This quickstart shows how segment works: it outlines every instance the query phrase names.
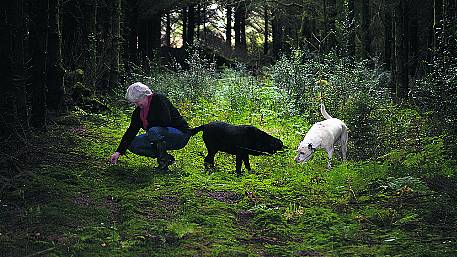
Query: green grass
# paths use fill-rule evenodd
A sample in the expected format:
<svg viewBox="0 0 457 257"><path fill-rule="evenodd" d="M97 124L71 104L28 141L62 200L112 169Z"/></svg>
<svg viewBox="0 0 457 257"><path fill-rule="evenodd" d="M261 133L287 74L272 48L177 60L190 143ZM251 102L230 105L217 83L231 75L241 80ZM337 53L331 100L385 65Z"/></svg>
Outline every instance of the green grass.
<svg viewBox="0 0 457 257"><path fill-rule="evenodd" d="M272 156L250 157L254 172L236 176L233 156L220 152L216 157L216 168L210 174L203 169L203 158L206 152L200 133L193 137L184 149L172 152L177 161L167 174L155 173L155 159L128 154L122 157L117 165L109 165L108 158L115 149L129 121L130 109L121 109L105 114L90 114L80 111L57 121L46 134L34 134L29 143L41 147L26 150L33 164L23 166L32 172L23 178L11 178L13 185L3 192L0 231L0 256L23 256L40 252L47 256L455 256L457 252L457 212L453 206L453 200L428 188L420 179L399 175L394 166L378 161L334 160L334 169L326 170L326 153L317 151L312 161L302 165L294 163L294 150L309 125L304 117L277 112L284 103L275 103L271 88L254 87L259 94L249 95L241 102L234 101L232 97L236 92L222 90L211 99L201 99L193 104L183 101L176 104L193 127L214 120L222 120L237 124L252 124L282 139L289 148L283 153ZM267 104L256 104L257 96L272 100Z"/></svg>

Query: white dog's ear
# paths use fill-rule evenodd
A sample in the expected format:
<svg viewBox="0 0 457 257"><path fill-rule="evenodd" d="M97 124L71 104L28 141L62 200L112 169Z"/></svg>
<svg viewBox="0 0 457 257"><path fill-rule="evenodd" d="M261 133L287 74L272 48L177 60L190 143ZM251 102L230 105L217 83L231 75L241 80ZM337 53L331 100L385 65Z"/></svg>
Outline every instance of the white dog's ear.
<svg viewBox="0 0 457 257"><path fill-rule="evenodd" d="M313 147L311 143L308 145L308 149L311 150L313 149Z"/></svg>

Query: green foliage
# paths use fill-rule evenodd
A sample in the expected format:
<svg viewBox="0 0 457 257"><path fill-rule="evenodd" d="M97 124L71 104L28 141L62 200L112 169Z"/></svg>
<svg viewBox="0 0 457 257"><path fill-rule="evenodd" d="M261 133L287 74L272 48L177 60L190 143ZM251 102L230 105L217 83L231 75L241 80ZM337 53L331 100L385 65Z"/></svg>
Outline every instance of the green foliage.
<svg viewBox="0 0 457 257"><path fill-rule="evenodd" d="M457 111L455 107L457 104L457 57L448 56L448 57L437 58L429 67L431 71L424 77L417 81L412 89L412 93L415 103L421 110L429 112L432 119L432 123L431 127L438 133L445 135L446 148L447 152L455 158L457 155Z"/></svg>
<svg viewBox="0 0 457 257"><path fill-rule="evenodd" d="M145 73L134 74L129 80L129 84L130 84L136 81L141 81L149 86L153 91L157 91L165 94L175 102L185 99L190 102L195 103L198 99L203 98L210 99L214 94L214 87L211 85L216 78L215 68L215 64L209 60L202 57L198 50L191 50L187 61L189 68L184 70L176 64L176 71L159 69L153 70L151 74L143 74Z"/></svg>
<svg viewBox="0 0 457 257"><path fill-rule="evenodd" d="M145 79L167 94L192 126L218 120L239 124L252 124L280 138L288 148L283 152L271 156L251 157L252 173L234 174L234 156L220 153L216 156L216 168L210 172L204 170L203 159L206 151L200 134L192 137L184 149L171 152L177 160L168 174L153 172L156 160L127 153L115 167L107 163L107 158L114 150L129 122L131 108L122 108L105 113L95 114L79 109L68 120L56 123L64 129L52 129L45 135L36 135L37 139L45 137L60 141L45 140L53 147L41 147L39 157L57 147L59 154L33 167L34 175L16 182L22 185L9 185L0 214L0 245L6 255L29 255L48 248L55 256L298 256L302 255L329 256L387 256L391 255L452 256L456 248L457 214L450 189L443 194L438 186L450 186L434 182L455 181L455 164L446 156L444 137L429 135L429 117L412 109L400 108L362 91L379 82L370 70L356 72L346 67L349 77L343 77L343 65L329 62L322 73L333 76L318 76L319 72L308 74L313 65L301 64L273 68L276 74L253 77L242 69L226 69L222 73L202 72L197 70L157 72L132 79ZM295 149L312 123L322 119L318 113L320 91L331 115L345 119L351 130L350 160L345 163L334 157L333 169L326 169L326 152L316 151L311 161L301 165L294 163ZM302 92L312 99L308 102L283 82L290 75L310 87ZM355 91L344 91L344 83L357 83L350 76L357 77L364 86ZM287 67L302 69L302 73L287 73ZM196 67L210 69L201 59L201 67L195 56ZM187 81L193 81L194 89L187 86ZM29 245L26 249L18 245Z"/></svg>

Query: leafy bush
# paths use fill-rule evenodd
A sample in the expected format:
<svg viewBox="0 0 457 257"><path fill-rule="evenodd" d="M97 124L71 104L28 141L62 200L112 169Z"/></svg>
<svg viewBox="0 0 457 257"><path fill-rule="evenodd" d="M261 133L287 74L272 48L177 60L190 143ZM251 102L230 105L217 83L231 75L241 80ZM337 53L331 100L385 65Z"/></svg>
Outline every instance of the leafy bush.
<svg viewBox="0 0 457 257"><path fill-rule="evenodd" d="M457 57L450 56L441 60L437 60L429 66L431 72L424 77L416 81L412 89L412 95L416 105L424 112L429 112L433 122L433 130L435 135L445 134L446 150L454 159L457 155L457 109L454 107L457 106Z"/></svg>
<svg viewBox="0 0 457 257"><path fill-rule="evenodd" d="M136 81L140 81L150 86L152 90L164 93L174 102L177 103L185 100L194 103L201 98L211 98L214 93L212 83L214 83L216 76L215 63L201 56L197 50L191 50L187 62L190 68L184 70L178 66L176 71L172 70L155 69L150 71L149 73L142 73L134 74L129 80L129 84L130 84Z"/></svg>

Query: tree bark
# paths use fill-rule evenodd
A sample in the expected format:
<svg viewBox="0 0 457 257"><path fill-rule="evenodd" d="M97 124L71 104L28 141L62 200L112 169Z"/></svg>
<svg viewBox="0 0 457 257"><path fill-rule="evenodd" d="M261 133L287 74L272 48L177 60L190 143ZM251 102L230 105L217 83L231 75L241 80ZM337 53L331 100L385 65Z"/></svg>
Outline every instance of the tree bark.
<svg viewBox="0 0 457 257"><path fill-rule="evenodd" d="M47 16L48 0L36 0L31 4L30 17L31 15L30 30L30 45L32 64L31 107L31 117L30 122L31 126L41 130L46 130L46 85L46 57L47 35Z"/></svg>
<svg viewBox="0 0 457 257"><path fill-rule="evenodd" d="M384 61L386 65L386 68L390 70L392 69L391 64L392 64L391 60L392 56L392 38L393 40L392 33L392 5L391 0L385 0L384 9L385 13L384 14L385 19L384 26Z"/></svg>
<svg viewBox="0 0 457 257"><path fill-rule="evenodd" d="M268 54L269 46L269 41L268 43L269 37L269 14L268 5L266 1L265 0L264 7L264 40L263 51L266 56Z"/></svg>
<svg viewBox="0 0 457 257"><path fill-rule="evenodd" d="M130 62L137 64L138 64L138 43L139 45L138 39L139 35L138 30L138 10L137 1L135 0L129 0L128 2L127 0L128 6L128 10L127 14L128 18L127 17L128 23L128 51L127 49L128 55L128 61L126 67L129 72L130 70Z"/></svg>
<svg viewBox="0 0 457 257"><path fill-rule="evenodd" d="M24 57L24 41L25 35L24 12L24 0L15 0L11 10L11 17L13 20L13 27L11 51L12 56L11 61L11 77L12 87L15 92L15 103L12 105L15 109L12 114L16 113L17 117L14 118L21 127L21 128L28 131L28 114L26 96L26 88L25 83L26 79Z"/></svg>
<svg viewBox="0 0 457 257"><path fill-rule="evenodd" d="M355 58L355 30L356 26L355 13L355 0L348 0L348 9L347 18L348 26L347 24L348 29L347 48L347 56Z"/></svg>
<svg viewBox="0 0 457 257"><path fill-rule="evenodd" d="M396 95L397 101L401 102L402 100L406 100L408 95L409 85L409 74L408 69L409 53L408 30L409 19L408 10L407 0L400 0L398 23L398 30L399 50L398 60L399 70L399 82L397 85Z"/></svg>
<svg viewBox="0 0 457 257"><path fill-rule="evenodd" d="M336 44L336 39L335 35L336 27L336 0L327 0L327 9L326 13L327 13L326 31L325 35L327 38L326 49L328 50L332 50L335 48Z"/></svg>
<svg viewBox="0 0 457 257"><path fill-rule="evenodd" d="M188 45L193 45L195 36L195 29L196 25L195 12L195 5L190 5L188 8L188 32L187 30L188 42L187 40Z"/></svg>
<svg viewBox="0 0 457 257"><path fill-rule="evenodd" d="M246 39L246 34L245 30L246 26L246 12L245 1L240 1L236 7L235 10L235 23L234 27L235 33L235 50L238 54L242 54L242 55L246 54L247 50Z"/></svg>
<svg viewBox="0 0 457 257"><path fill-rule="evenodd" d="M408 7L409 11L406 15L409 17L408 32L407 36L409 45L408 44L409 50L409 64L410 62L409 69L409 74L412 78L416 75L416 71L418 64L418 54L419 56L418 49L418 16L417 4L413 4Z"/></svg>
<svg viewBox="0 0 457 257"><path fill-rule="evenodd" d="M97 76L97 51L96 47L97 23L97 0L92 0L94 1L89 1L87 8L88 13L87 36L88 44L87 53L87 57L88 61L86 71L86 85L93 90L97 89L96 88Z"/></svg>
<svg viewBox="0 0 457 257"><path fill-rule="evenodd" d="M279 59L282 50L283 40L283 33L282 18L280 13L277 13L273 15L272 26L272 30L273 50L273 55L275 59Z"/></svg>
<svg viewBox="0 0 457 257"><path fill-rule="evenodd" d="M182 37L182 47L186 47L188 44L188 33L187 35L188 27L188 12L187 7L184 7L182 10L182 30L183 28Z"/></svg>
<svg viewBox="0 0 457 257"><path fill-rule="evenodd" d="M228 4L226 8L227 13L226 16L226 44L229 49L231 49L232 45L232 9L232 5Z"/></svg>
<svg viewBox="0 0 457 257"><path fill-rule="evenodd" d="M110 88L113 88L120 84L119 78L120 76L120 53L121 31L121 0L113 0L113 9L112 32L112 52L111 50L112 61L110 69Z"/></svg>
<svg viewBox="0 0 457 257"><path fill-rule="evenodd" d="M370 15L370 7L369 9L370 1L368 0L363 0L362 2L361 23L361 27L362 49L362 59L367 59L371 57L371 49L370 23L371 16Z"/></svg>
<svg viewBox="0 0 457 257"><path fill-rule="evenodd" d="M49 18L48 43L47 47L48 51L47 60L47 101L48 109L55 110L58 114L65 112L64 97L65 90L64 85L64 72L62 57L62 40L60 28L60 0L49 0Z"/></svg>
<svg viewBox="0 0 457 257"><path fill-rule="evenodd" d="M162 15L161 11L157 11L152 17L149 21L149 31L148 36L150 43L150 51L149 55L152 57L155 54L154 51L159 51L161 46L161 19Z"/></svg>
<svg viewBox="0 0 457 257"><path fill-rule="evenodd" d="M149 44L148 36L149 30L148 26L149 28L148 20L144 19L139 19L138 22L138 52L139 62L143 64L144 66L144 62L149 53L148 54Z"/></svg>
<svg viewBox="0 0 457 257"><path fill-rule="evenodd" d="M166 16L166 25L165 42L167 47L171 47L171 28L170 11L167 11Z"/></svg>

